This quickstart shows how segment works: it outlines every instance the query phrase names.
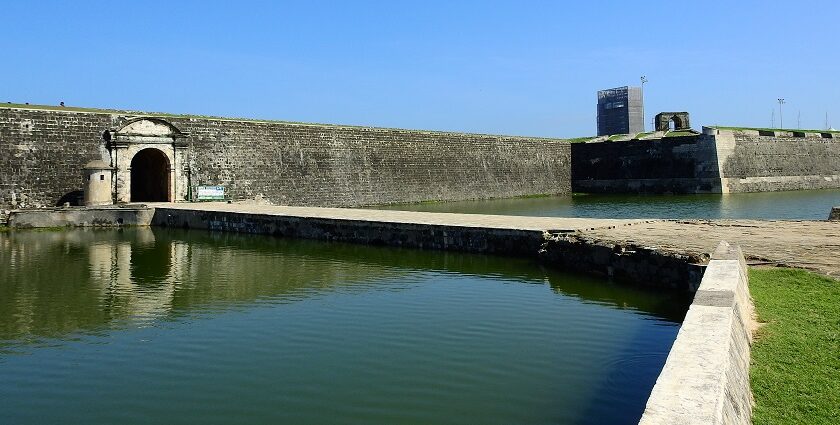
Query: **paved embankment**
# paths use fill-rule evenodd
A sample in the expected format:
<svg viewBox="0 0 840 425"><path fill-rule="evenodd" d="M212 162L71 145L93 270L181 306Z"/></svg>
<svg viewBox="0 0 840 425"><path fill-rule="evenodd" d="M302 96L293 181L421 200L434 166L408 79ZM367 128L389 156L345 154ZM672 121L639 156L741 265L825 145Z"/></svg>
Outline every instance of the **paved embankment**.
<svg viewBox="0 0 840 425"><path fill-rule="evenodd" d="M641 223L630 228L597 229L577 233L578 237L589 243L598 243L619 246L637 246L650 247L659 251L695 256L711 252L722 239L740 246L751 263L765 263L807 269L836 278L840 278L840 221L732 220L670 220Z"/></svg>
<svg viewBox="0 0 840 425"><path fill-rule="evenodd" d="M152 225L231 231L331 241L337 241L418 248L456 250L496 254L535 256L545 240L546 232L565 233L638 224L643 220L607 220L567 218L519 217L503 216L330 208L293 207L216 203L195 204L149 204L156 209Z"/></svg>
<svg viewBox="0 0 840 425"><path fill-rule="evenodd" d="M291 237L422 248L458 250L499 254L534 255L539 251L542 259L565 268L610 276L623 280L655 280L647 283L659 286L672 286L674 281L690 283L689 290L695 290L702 274L697 272L697 265L704 265L720 240L738 243L751 263L764 263L809 269L828 276L840 278L840 262L836 259L840 248L840 221L674 220L595 219L414 212L408 211L276 206L217 203L156 203L149 206L159 209L154 224L280 235ZM124 207L106 207L90 209L70 208L12 211L9 226L14 227L93 226L144 225L150 223L144 209L129 205Z"/></svg>

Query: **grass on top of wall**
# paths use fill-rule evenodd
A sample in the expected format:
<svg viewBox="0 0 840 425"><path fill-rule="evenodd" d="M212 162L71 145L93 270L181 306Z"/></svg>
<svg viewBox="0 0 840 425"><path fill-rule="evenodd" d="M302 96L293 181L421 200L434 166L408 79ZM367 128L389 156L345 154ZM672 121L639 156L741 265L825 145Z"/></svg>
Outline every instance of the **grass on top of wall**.
<svg viewBox="0 0 840 425"><path fill-rule="evenodd" d="M753 344L750 379L755 401L753 423L757 425L772 424L837 424L840 419L840 282L802 270L780 269L750 269L750 288L759 322L763 323Z"/></svg>
<svg viewBox="0 0 840 425"><path fill-rule="evenodd" d="M744 127L726 126L722 126L715 125L709 127L711 128L722 129L740 131L746 130L765 131L794 132L815 133L840 133L840 130L812 129L793 129L785 128L786 129L775 128Z"/></svg>
<svg viewBox="0 0 840 425"><path fill-rule="evenodd" d="M664 137L679 137L696 136L697 134L693 132L689 131L670 131L666 133L665 133Z"/></svg>

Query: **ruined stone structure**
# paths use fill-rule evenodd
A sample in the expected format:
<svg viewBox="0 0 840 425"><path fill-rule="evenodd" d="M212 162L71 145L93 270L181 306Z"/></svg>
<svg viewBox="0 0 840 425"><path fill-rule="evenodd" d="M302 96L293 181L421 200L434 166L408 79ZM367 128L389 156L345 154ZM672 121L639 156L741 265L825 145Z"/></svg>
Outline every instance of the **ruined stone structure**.
<svg viewBox="0 0 840 425"><path fill-rule="evenodd" d="M840 133L824 132L798 132L716 128L706 127L701 135L615 142L578 143L572 145L572 168L573 190L577 192L606 193L713 193L752 192L836 188L840 188Z"/></svg>
<svg viewBox="0 0 840 425"><path fill-rule="evenodd" d="M283 205L352 206L434 200L453 200L545 194L570 193L570 145L563 140L393 129L176 116L149 116L111 111L89 112L28 107L0 107L0 211L17 207L39 207L82 203L82 192L86 184L81 170L90 161L101 160L113 168L112 197L115 202L177 201L193 200L198 185L222 185L229 200L260 199Z"/></svg>
<svg viewBox="0 0 840 425"><path fill-rule="evenodd" d="M655 131L667 131L671 130L676 131L691 130L688 112L661 112L655 116Z"/></svg>

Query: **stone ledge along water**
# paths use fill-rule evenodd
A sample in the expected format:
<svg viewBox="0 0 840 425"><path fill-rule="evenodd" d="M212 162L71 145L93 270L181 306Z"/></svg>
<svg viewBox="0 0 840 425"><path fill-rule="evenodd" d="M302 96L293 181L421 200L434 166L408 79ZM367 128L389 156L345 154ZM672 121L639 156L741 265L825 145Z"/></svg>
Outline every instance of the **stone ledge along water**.
<svg viewBox="0 0 840 425"><path fill-rule="evenodd" d="M532 257L561 268L614 278L618 280L689 291L696 289L702 274L701 265L707 257L659 251L655 249L632 246L625 247L600 245L587 242L576 243L563 235L602 229L630 226L646 223L652 220L626 220L501 216L469 214L425 213L403 211L242 205L219 203L196 204L149 204L155 208L152 225L263 234L310 239L429 249L451 250Z"/></svg>
<svg viewBox="0 0 840 425"><path fill-rule="evenodd" d="M749 377L752 307L748 284L748 272L745 259L739 247L722 241L714 253L662 371L647 403L640 425L701 424L751 424L751 399Z"/></svg>
<svg viewBox="0 0 840 425"><path fill-rule="evenodd" d="M836 260L840 230L838 221L774 220L662 220L563 218L415 212L408 211L276 206L217 203L156 203L148 205L156 210L154 214L137 220L137 225L163 225L171 227L187 227L334 241L537 257L553 265L653 286L678 287L693 291L699 283L703 265L719 240L729 240L739 244L749 261L804 268L829 276L840 276L840 265ZM31 227L38 221L29 216L54 213L48 211L12 211L10 227ZM65 226L63 221L52 226Z"/></svg>

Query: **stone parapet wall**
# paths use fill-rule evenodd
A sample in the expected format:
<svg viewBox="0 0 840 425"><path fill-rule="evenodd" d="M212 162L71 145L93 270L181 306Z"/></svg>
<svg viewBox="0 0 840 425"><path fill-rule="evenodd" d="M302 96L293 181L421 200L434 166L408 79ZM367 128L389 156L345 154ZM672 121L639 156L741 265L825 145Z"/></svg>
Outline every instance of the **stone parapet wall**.
<svg viewBox="0 0 840 425"><path fill-rule="evenodd" d="M724 192L756 192L813 189L840 188L840 137L834 137L834 133L800 133L796 137L793 132L773 132L749 130L714 130L720 165L720 173Z"/></svg>
<svg viewBox="0 0 840 425"><path fill-rule="evenodd" d="M50 207L73 201L81 196L83 185L82 168L87 162L102 158L107 152L102 141L102 133L113 125L113 118L105 114L98 114L0 108L0 209L39 207Z"/></svg>
<svg viewBox="0 0 840 425"><path fill-rule="evenodd" d="M752 407L749 377L752 307L748 284L748 271L744 257L739 247L722 242L712 256L699 287L660 375L649 398L640 425L698 424L750 424Z"/></svg>
<svg viewBox="0 0 840 425"><path fill-rule="evenodd" d="M704 128L703 135L655 139L609 142L579 143L572 145L572 186L574 192L607 193L710 193L755 192L840 188L840 135L833 133L743 130Z"/></svg>
<svg viewBox="0 0 840 425"><path fill-rule="evenodd" d="M459 200L545 194L566 194L571 190L569 143L560 140L410 130L195 119L171 119L172 123L190 134L190 153L197 167L193 176L195 184L225 185L233 198L242 199L265 198L282 205L333 206L352 206L442 200Z"/></svg>
<svg viewBox="0 0 840 425"><path fill-rule="evenodd" d="M187 134L184 160L174 165L178 189L174 200L179 201L199 185L223 185L230 200L261 199L284 205L331 206L352 206L440 200L459 200L544 194L566 194L571 190L571 155L569 142L552 139L393 129L176 116L162 118ZM82 168L89 161L99 159L112 162L103 137L104 131L119 128L131 118L139 116L127 113L87 112L0 107L0 209L50 207L78 200L83 189ZM190 192L184 189L185 182L191 186Z"/></svg>

